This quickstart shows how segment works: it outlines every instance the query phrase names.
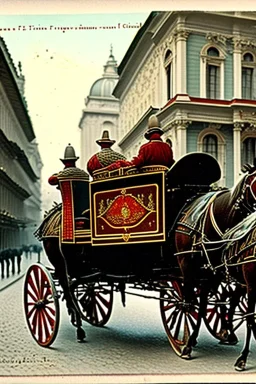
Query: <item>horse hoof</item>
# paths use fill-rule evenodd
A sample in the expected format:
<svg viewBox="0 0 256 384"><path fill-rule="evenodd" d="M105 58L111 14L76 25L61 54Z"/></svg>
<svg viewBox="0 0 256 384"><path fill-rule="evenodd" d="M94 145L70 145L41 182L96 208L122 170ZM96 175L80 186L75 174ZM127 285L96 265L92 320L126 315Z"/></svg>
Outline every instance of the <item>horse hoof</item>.
<svg viewBox="0 0 256 384"><path fill-rule="evenodd" d="M78 328L77 331L77 341L82 342L83 342L86 337L85 331L81 328Z"/></svg>
<svg viewBox="0 0 256 384"><path fill-rule="evenodd" d="M235 369L236 371L240 371L240 372L245 370L245 364L243 364L239 363L241 364L235 365Z"/></svg>
<svg viewBox="0 0 256 384"><path fill-rule="evenodd" d="M217 334L220 340L220 344L230 345L234 345L237 344L238 340L237 336L233 333L230 333L226 330L224 330Z"/></svg>
<svg viewBox="0 0 256 384"><path fill-rule="evenodd" d="M227 344L232 345L236 345L238 343L238 339L236 335L234 334L229 334L227 340Z"/></svg>
<svg viewBox="0 0 256 384"><path fill-rule="evenodd" d="M243 360L238 360L235 364L235 370L238 371L243 371L245 370L246 362Z"/></svg>
<svg viewBox="0 0 256 384"><path fill-rule="evenodd" d="M182 350L181 358L186 360L190 360L191 358L191 348L189 347L185 347L183 351Z"/></svg>

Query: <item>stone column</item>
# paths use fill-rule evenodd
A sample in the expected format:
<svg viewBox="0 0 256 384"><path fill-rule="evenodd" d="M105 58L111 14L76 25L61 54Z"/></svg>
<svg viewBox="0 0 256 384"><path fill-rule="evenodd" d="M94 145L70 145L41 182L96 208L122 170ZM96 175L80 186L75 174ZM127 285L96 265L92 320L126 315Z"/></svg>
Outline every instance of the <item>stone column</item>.
<svg viewBox="0 0 256 384"><path fill-rule="evenodd" d="M233 151L234 171L234 185L238 180L240 175L241 167L241 136L242 126L244 126L240 123L234 123L233 134Z"/></svg>
<svg viewBox="0 0 256 384"><path fill-rule="evenodd" d="M176 131L176 138L175 149L176 147L175 156L176 160L178 159L187 153L187 128L188 126L191 122L184 120L177 120L175 121Z"/></svg>
<svg viewBox="0 0 256 384"><path fill-rule="evenodd" d="M187 92L187 78L186 57L186 44L189 33L186 31L182 30L178 30L176 33L176 77L177 81L176 86L176 94L186 94Z"/></svg>
<svg viewBox="0 0 256 384"><path fill-rule="evenodd" d="M242 56L241 45L239 41L240 40L234 40L233 62L234 68L233 74L234 82L233 94L233 98L242 98Z"/></svg>

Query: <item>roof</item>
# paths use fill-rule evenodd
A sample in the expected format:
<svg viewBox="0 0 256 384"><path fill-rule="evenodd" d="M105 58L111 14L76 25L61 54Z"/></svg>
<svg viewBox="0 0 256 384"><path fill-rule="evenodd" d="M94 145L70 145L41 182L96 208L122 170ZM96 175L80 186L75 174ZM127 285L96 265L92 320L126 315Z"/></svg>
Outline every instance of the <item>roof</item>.
<svg viewBox="0 0 256 384"><path fill-rule="evenodd" d="M20 164L24 170L33 182L37 181L39 179L38 178L31 166L27 157L25 153L17 144L12 141L8 140L3 131L0 128L0 147L2 151L3 149L8 152L10 157L17 160Z"/></svg>
<svg viewBox="0 0 256 384"><path fill-rule="evenodd" d="M26 106L26 102L21 94L16 80L19 77L15 68L13 61L9 52L6 44L2 37L0 37L0 80L3 87L12 107L14 112L29 142L30 142L35 138L35 134L33 128Z"/></svg>
<svg viewBox="0 0 256 384"><path fill-rule="evenodd" d="M103 78L96 80L92 86L90 92L90 96L103 97L114 97L112 94L114 88L118 80L119 79L107 78Z"/></svg>
<svg viewBox="0 0 256 384"><path fill-rule="evenodd" d="M112 93L118 80L117 67L117 61L116 61L112 52L112 46L110 50L110 55L105 65L104 66L104 70L103 77L99 79L96 80L91 87L89 95L91 96L98 97L114 97Z"/></svg>

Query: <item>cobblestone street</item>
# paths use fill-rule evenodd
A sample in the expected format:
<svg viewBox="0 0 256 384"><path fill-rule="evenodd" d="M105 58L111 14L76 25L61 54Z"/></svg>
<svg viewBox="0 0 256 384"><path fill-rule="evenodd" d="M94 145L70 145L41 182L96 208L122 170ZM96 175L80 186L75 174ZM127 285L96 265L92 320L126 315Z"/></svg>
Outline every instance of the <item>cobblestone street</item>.
<svg viewBox="0 0 256 384"><path fill-rule="evenodd" d="M111 382L171 382L190 382L207 381L210 377L211 382L221 379L221 383L233 377L240 382L249 382L255 378L256 367L255 362L256 350L254 341L249 356L247 370L241 374L234 371L233 365L241 350L242 342L235 346L222 346L205 331L201 330L198 345L194 350L192 361L185 361L177 357L171 349L162 325L158 301L129 296L127 300L127 307L123 309L119 295L115 294L115 302L113 314L107 326L103 328L98 328L83 324L87 334L86 342L80 344L76 340L76 332L74 327L70 325L64 303L61 303L61 319L59 333L51 348L40 348L33 339L27 327L23 309L23 279L21 279L0 293L0 302L2 315L0 333L1 340L0 351L0 382L23 382L47 375L50 382L70 382L70 374L85 382L107 383L111 374ZM244 329L240 329L238 335L240 340L243 340Z"/></svg>

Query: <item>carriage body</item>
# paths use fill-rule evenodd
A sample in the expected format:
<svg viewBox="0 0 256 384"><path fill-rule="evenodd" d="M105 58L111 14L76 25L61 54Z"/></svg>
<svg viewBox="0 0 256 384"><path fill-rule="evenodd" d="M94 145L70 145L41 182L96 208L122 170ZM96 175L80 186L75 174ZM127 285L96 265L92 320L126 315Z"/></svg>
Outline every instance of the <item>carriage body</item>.
<svg viewBox="0 0 256 384"><path fill-rule="evenodd" d="M172 347L177 354L181 356L188 337L192 332L199 315L199 302L192 306L181 306L183 299L182 284L183 278L175 256L175 246L173 238L173 230L182 209L185 205L210 191L212 183L217 182L220 177L220 169L218 163L212 156L201 153L191 153L180 159L170 170L160 166L145 167L139 171L131 167L113 171L102 170L96 173L93 181L89 182L88 178L71 175L59 179L59 186L62 196L62 204L58 212L59 221L54 218L55 222L59 223L58 230L54 229L43 239L46 252L55 269L48 274L45 268L40 272L40 266L31 267L26 278L25 289L25 297L29 297L30 281L35 279L50 287L45 292L47 304L49 294L55 301L58 294L54 290L54 285L63 289L65 297L70 297L70 301L67 305L69 312L75 313L71 321L78 329L78 338L82 339L84 335L81 331L81 319L93 325L104 326L110 318L113 302L113 291L120 292L123 305L128 286L136 290L145 290L156 291L160 296L160 307L163 323ZM34 331L33 321L29 318L28 323L34 337L41 346L48 346L53 342L57 329L55 321L50 320L49 337L42 341L39 334ZM51 244L52 239L60 249L60 257L53 260L49 255L46 243ZM170 321L176 322L182 336L177 337L177 332L170 328ZM30 308L25 304L27 317L30 317ZM63 269L57 269L61 264ZM58 321L57 309L55 314Z"/></svg>
<svg viewBox="0 0 256 384"><path fill-rule="evenodd" d="M157 275L162 275L177 273L177 267L172 236L172 229L181 209L187 201L204 194L210 190L210 185L220 178L220 170L217 161L209 155L201 153L192 153L183 157L169 170L163 166L150 166L142 167L139 171L134 167L121 168L113 171L101 170L96 172L92 181L74 179L60 180L60 188L62 195L62 221L59 235L61 247L67 263L69 273L76 276L90 274L96 270L105 274L134 276L141 279L143 275L150 279L150 272L154 280ZM81 182L84 186L79 188L79 193L74 193Z"/></svg>

